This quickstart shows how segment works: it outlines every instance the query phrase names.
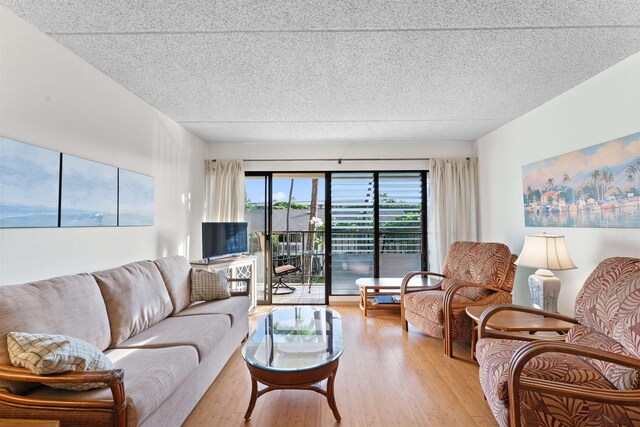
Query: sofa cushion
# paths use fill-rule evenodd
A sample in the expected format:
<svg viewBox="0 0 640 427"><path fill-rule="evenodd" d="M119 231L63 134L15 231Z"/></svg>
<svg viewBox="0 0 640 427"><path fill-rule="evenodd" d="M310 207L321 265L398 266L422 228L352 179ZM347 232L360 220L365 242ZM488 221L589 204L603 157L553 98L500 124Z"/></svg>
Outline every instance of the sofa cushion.
<svg viewBox="0 0 640 427"><path fill-rule="evenodd" d="M117 368L124 369L125 373L124 378L127 406L128 425L138 426L151 414L182 384L196 371L198 363L198 357L195 348L188 346L173 347L152 349L122 349L108 350L106 354ZM38 397L54 399L103 400L112 401L112 396L110 389L97 389L80 392L61 390L53 390L46 387L42 387L28 394L29 397Z"/></svg>
<svg viewBox="0 0 640 427"><path fill-rule="evenodd" d="M115 345L159 322L170 314L173 308L170 298L159 271L155 264L149 260L132 263L113 269L92 273L101 291L107 310L111 332L111 344Z"/></svg>
<svg viewBox="0 0 640 427"><path fill-rule="evenodd" d="M118 344L118 348L140 347L147 348L157 348L184 345L192 346L197 350L200 360L210 354L229 332L232 323L228 316L221 314L210 315L177 317L170 317L138 334Z"/></svg>
<svg viewBox="0 0 640 427"><path fill-rule="evenodd" d="M163 279L173 305L173 313L179 312L191 304L190 296L191 289L190 280L191 267L187 259L181 256L172 256L158 259L154 261Z"/></svg>
<svg viewBox="0 0 640 427"><path fill-rule="evenodd" d="M175 314L176 317L213 314L225 314L229 316L231 320L231 325L233 326L237 320L247 316L248 311L250 307L250 298L247 296L234 296L229 299L205 302L196 302L180 312Z"/></svg>
<svg viewBox="0 0 640 427"><path fill-rule="evenodd" d="M107 348L111 340L107 311L99 289L93 277L89 273L55 278L21 285L0 286L0 364L11 364L8 352L6 334L12 331L28 331L32 333L58 334L72 336L83 340L103 351ZM7 387L12 393L20 393L38 385L14 382L0 381L0 387Z"/></svg>
<svg viewBox="0 0 640 427"><path fill-rule="evenodd" d="M7 340L11 361L14 366L25 368L38 375L43 375L73 371L108 370L113 370L114 366L108 358L96 347L82 340L62 335L40 334L33 334L21 332L8 332ZM48 383L48 387L80 391L106 387L106 383Z"/></svg>
<svg viewBox="0 0 640 427"><path fill-rule="evenodd" d="M509 426L508 399L508 388L507 381L510 361L514 352L527 343L523 341L486 338L478 341L476 348L476 354L480 368L480 380L483 391L489 405L500 426ZM537 378L569 384L579 385L583 387L598 389L614 389L611 383L604 378L598 371L575 355L555 353L545 353L534 358L523 368L523 376Z"/></svg>
<svg viewBox="0 0 640 427"><path fill-rule="evenodd" d="M229 284L227 279L226 272L220 271L207 271L209 270L194 268L191 272L191 301L207 301L227 299L231 297Z"/></svg>
<svg viewBox="0 0 640 427"><path fill-rule="evenodd" d="M612 353L622 355L629 357L635 356L618 342L600 333L590 329L582 325L576 325L567 333L566 342L602 350ZM640 371L635 369L604 361L603 360L581 357L585 361L594 367L614 385L618 390L634 390L640 388Z"/></svg>
<svg viewBox="0 0 640 427"><path fill-rule="evenodd" d="M445 292L438 290L414 292L405 295L405 307L408 312L417 314L437 324L443 325L444 321L444 298ZM474 301L456 293L453 299L454 303L470 303Z"/></svg>

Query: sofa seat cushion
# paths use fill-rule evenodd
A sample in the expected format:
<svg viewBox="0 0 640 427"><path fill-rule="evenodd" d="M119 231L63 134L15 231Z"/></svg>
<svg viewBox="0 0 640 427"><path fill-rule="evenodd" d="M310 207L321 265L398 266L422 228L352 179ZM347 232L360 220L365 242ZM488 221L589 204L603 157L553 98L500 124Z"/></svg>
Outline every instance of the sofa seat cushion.
<svg viewBox="0 0 640 427"><path fill-rule="evenodd" d="M444 321L444 309L443 311L445 291L436 290L409 293L405 295L405 308L407 312L416 314L434 323L443 325ZM470 303L474 301L461 295L455 294L453 299L454 303Z"/></svg>
<svg viewBox="0 0 640 427"><path fill-rule="evenodd" d="M214 314L214 315L171 317L118 344L116 348L157 348L186 345L194 347L197 351L200 360L210 354L229 332L231 325L230 318L223 314Z"/></svg>
<svg viewBox="0 0 640 427"><path fill-rule="evenodd" d="M111 332L111 342L113 346L139 333L166 318L173 311L173 306L161 275L155 264L150 261L140 261L109 270L92 273L101 291L107 310Z"/></svg>
<svg viewBox="0 0 640 427"><path fill-rule="evenodd" d="M634 358L635 356L618 342L609 337L582 325L574 325L565 338L567 342L602 350L612 353ZM614 385L618 390L635 390L640 388L640 371L635 369L596 359L583 357L581 358L594 367Z"/></svg>
<svg viewBox="0 0 640 427"><path fill-rule="evenodd" d="M107 357L112 361L116 368L125 369L124 379L127 408L128 425L138 426L150 415L182 384L189 378L198 367L198 357L195 348L190 346L173 347L152 349L118 349L106 351ZM29 393L28 397L37 397L53 399L105 400L112 401L112 396L110 389L97 389L80 392L53 389L42 387Z"/></svg>
<svg viewBox="0 0 640 427"><path fill-rule="evenodd" d="M523 341L486 338L478 341L476 348L476 354L480 368L479 374L482 389L489 405L500 425L505 426L509 425L508 404L508 389L507 385L509 366L513 353L527 343ZM524 367L523 376L531 377L597 389L614 389L612 384L590 365L574 355L555 353L545 353L534 358Z"/></svg>
<svg viewBox="0 0 640 427"><path fill-rule="evenodd" d="M12 331L23 331L33 333L56 334L70 336L81 339L95 346L101 351L107 348L111 340L107 311L99 289L93 277L88 274L71 275L20 285L0 286L0 364L10 365L11 361L8 352L6 334ZM0 388L5 387L16 393L21 393L38 385L0 380Z"/></svg>
<svg viewBox="0 0 640 427"><path fill-rule="evenodd" d="M231 325L234 326L237 320L247 316L248 311L250 307L250 298L247 296L234 296L228 299L204 302L196 302L173 316L178 317L208 314L225 314L229 316L231 320Z"/></svg>

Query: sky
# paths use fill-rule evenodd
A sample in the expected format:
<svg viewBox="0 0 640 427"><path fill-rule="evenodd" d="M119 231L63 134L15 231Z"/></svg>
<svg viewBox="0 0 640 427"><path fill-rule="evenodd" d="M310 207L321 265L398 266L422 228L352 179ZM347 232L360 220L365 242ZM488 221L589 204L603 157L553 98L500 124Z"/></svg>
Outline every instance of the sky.
<svg viewBox="0 0 640 427"><path fill-rule="evenodd" d="M562 185L562 177L566 172L572 180L572 185L582 184L574 179L579 175L590 172L596 169L602 169L603 167L614 168L640 156L640 132L627 136L572 152L526 165L522 167L525 186L530 185L534 188L544 188L548 178L553 177L556 185Z"/></svg>
<svg viewBox="0 0 640 427"><path fill-rule="evenodd" d="M250 178L246 178L246 186L247 196L249 200L255 203L260 203L264 202L264 178L260 177ZM311 188L312 178L295 178L293 196L297 202L309 202L311 197ZM280 201L287 201L291 182L291 178L273 178L273 200L277 202ZM324 201L325 189L325 179L319 179L318 186L318 201Z"/></svg>

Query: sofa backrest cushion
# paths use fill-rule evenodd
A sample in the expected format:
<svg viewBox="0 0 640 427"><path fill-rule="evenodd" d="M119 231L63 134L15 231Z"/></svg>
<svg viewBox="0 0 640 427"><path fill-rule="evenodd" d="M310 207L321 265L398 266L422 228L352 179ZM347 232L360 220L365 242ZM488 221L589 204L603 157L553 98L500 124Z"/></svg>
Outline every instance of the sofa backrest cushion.
<svg viewBox="0 0 640 427"><path fill-rule="evenodd" d="M640 358L640 258L614 257L603 260L590 275L577 295L575 309L575 317L579 323L592 330L608 337L618 342L630 352L635 358Z"/></svg>
<svg viewBox="0 0 640 427"><path fill-rule="evenodd" d="M151 260L132 263L113 269L92 273L99 287L106 305L111 331L111 344L114 346L159 322L171 314L173 307L167 290L157 267Z"/></svg>
<svg viewBox="0 0 640 427"><path fill-rule="evenodd" d="M508 246L500 243L487 243L460 241L452 243L449 248L445 260L443 272L445 277L475 283L488 284L508 292L512 291L515 272L514 258Z"/></svg>
<svg viewBox="0 0 640 427"><path fill-rule="evenodd" d="M191 304L190 297L191 290L190 277L191 266L186 258L181 256L172 256L158 259L154 262L158 269L163 279L173 305L173 310L172 314L179 312Z"/></svg>
<svg viewBox="0 0 640 427"><path fill-rule="evenodd" d="M7 346L7 332L22 332L66 335L81 339L104 351L111 342L109 322L105 305L100 291L93 277L87 273L78 275L58 277L46 280L20 285L0 286L0 364L11 364ZM30 384L0 381L0 388L7 387L14 393L20 393L38 385L36 383Z"/></svg>

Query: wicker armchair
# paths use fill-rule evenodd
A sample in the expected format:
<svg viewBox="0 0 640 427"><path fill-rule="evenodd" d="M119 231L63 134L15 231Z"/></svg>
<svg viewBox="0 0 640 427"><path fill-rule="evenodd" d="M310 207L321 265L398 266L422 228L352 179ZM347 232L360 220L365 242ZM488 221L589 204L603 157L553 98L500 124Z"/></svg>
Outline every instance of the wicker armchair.
<svg viewBox="0 0 640 427"><path fill-rule="evenodd" d="M544 426L557 425L640 426L640 258L609 258L600 263L591 274L578 294L575 307L575 318L529 307L507 305L491 307L482 314L479 324L480 339L476 348L480 369L480 381L486 398L496 419L501 426ZM492 315L504 309L538 314L571 322L575 324L566 336L565 342L535 340L525 335L515 336L486 329L486 324Z"/></svg>
<svg viewBox="0 0 640 427"><path fill-rule="evenodd" d="M470 305L482 306L505 303L510 303L516 267L514 263L516 257L505 244L496 243L456 242L449 247L442 274L430 272L413 272L406 275L403 280L401 290L401 317L404 331L408 331L409 323L428 335L444 339L444 353L452 358L452 341L470 341L472 333L472 321L466 314L465 308ZM430 287L410 287L409 282L414 276L434 276L443 278L438 284Z"/></svg>

